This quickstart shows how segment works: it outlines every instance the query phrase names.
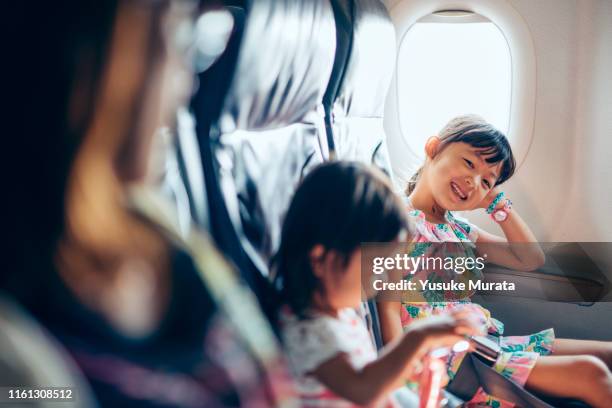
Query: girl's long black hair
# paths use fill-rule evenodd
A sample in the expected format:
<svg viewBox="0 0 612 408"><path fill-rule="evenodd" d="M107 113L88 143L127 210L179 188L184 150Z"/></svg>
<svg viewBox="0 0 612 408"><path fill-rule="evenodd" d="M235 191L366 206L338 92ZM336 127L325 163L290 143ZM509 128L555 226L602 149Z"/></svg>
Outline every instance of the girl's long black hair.
<svg viewBox="0 0 612 408"><path fill-rule="evenodd" d="M320 282L313 272L309 254L312 248L319 243L328 251L334 251L346 265L354 251L364 242L389 242L396 238L407 226L402 200L393 191L392 185L383 173L364 164L352 162L331 162L319 166L306 176L297 190L290 206L283 224L280 248L272 261L272 269L275 274L275 285L279 288L282 302L290 306L293 312L302 317L309 306L315 291L319 289Z"/></svg>

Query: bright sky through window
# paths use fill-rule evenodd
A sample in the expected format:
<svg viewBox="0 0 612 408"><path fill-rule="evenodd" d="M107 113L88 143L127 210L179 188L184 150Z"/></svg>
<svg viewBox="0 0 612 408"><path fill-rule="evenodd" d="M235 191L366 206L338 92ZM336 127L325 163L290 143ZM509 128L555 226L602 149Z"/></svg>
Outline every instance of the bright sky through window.
<svg viewBox="0 0 612 408"><path fill-rule="evenodd" d="M402 132L411 149L422 157L425 142L428 137L437 133L449 119L460 114L473 113L481 115L504 133L508 132L511 97L511 57L507 42L498 28L492 22L446 23L422 22L414 25L407 33L402 42L398 58L398 84L400 117Z"/></svg>

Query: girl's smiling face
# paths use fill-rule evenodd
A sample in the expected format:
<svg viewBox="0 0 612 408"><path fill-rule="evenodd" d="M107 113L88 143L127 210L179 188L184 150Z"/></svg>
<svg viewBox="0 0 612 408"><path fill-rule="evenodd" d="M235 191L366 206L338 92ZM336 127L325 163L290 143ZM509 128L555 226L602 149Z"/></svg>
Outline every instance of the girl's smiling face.
<svg viewBox="0 0 612 408"><path fill-rule="evenodd" d="M434 199L438 205L446 210L472 210L480 207L484 199L493 189L501 171L502 162L492 164L486 162L487 156L482 154L482 149L477 149L464 142L454 142L442 147L439 138L433 137L428 142L426 149L428 159L426 171L427 175L426 180Z"/></svg>

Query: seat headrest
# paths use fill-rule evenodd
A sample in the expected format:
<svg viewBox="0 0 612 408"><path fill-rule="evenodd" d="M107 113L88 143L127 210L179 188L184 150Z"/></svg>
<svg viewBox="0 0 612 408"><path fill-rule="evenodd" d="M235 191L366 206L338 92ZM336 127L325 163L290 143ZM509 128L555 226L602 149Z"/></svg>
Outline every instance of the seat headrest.
<svg viewBox="0 0 612 408"><path fill-rule="evenodd" d="M246 22L237 63L231 84L224 102L219 124L222 133L238 130L256 131L286 126L303 120L309 112L316 111L321 102L333 66L335 47L335 26L330 4L327 0L259 0L251 2L247 9Z"/></svg>
<svg viewBox="0 0 612 408"><path fill-rule="evenodd" d="M395 65L396 51L395 30L385 7L379 0L333 0L336 14L341 16L352 8L352 26L353 34L350 45L344 43L344 47L350 46L350 52L335 97L334 113L347 116L376 117L383 117L385 100L390 85Z"/></svg>
<svg viewBox="0 0 612 408"><path fill-rule="evenodd" d="M217 121L221 113L223 102L230 86L231 80L237 61L243 35L246 15L244 7L237 5L225 6L225 10L231 14L233 21L232 28L225 49L214 63L207 69L197 75L197 87L190 103L190 108L196 120L196 127L198 138L203 139L208 138L211 125Z"/></svg>

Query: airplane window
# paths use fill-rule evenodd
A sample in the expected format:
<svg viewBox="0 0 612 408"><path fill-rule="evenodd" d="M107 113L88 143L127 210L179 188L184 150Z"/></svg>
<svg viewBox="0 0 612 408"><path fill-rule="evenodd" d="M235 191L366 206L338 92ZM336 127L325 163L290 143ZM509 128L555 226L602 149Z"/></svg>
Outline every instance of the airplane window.
<svg viewBox="0 0 612 408"><path fill-rule="evenodd" d="M447 15L436 13L420 20L409 29L400 45L398 60L398 101L400 124L403 137L414 152L423 157L423 148L428 137L437 133L449 119L460 114L473 113L478 114L507 134L509 126L511 99L511 56L508 44L499 28L488 19L472 13L464 12Z"/></svg>

